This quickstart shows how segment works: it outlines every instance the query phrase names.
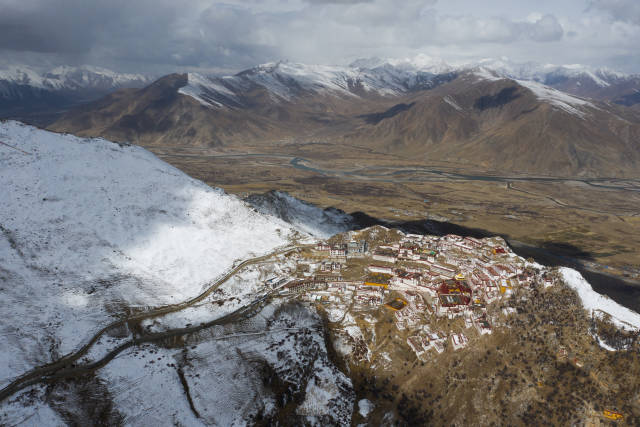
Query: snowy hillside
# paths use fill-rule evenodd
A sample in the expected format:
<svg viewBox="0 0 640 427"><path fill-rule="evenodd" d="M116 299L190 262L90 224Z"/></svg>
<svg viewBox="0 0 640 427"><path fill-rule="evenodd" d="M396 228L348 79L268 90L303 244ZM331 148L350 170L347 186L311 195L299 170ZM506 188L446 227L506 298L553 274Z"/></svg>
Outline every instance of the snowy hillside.
<svg viewBox="0 0 640 427"><path fill-rule="evenodd" d="M127 352L100 371L101 378L114 393L114 403L129 425L167 425L167 420L176 425L215 425L219 426L254 425L250 420L276 418L283 405L295 403L295 412L287 414L287 421L292 425L342 425L351 418L355 399L351 380L333 365L328 356L323 334L321 319L315 312L296 305L286 307L269 305L253 319L224 327L213 328L199 338L192 339L184 349L149 346L138 352ZM188 386L193 406L191 411L175 368L166 364L178 365ZM279 381L288 386L284 395L269 383ZM275 421L264 425L276 425Z"/></svg>
<svg viewBox="0 0 640 427"><path fill-rule="evenodd" d="M632 310L622 306L610 298L605 295L602 295L593 290L591 286L582 276L579 272L573 269L562 266L559 270L566 283L578 293L585 309L590 312L595 310L603 312L612 316L612 322L617 326L623 329L640 331L640 315Z"/></svg>
<svg viewBox="0 0 640 427"><path fill-rule="evenodd" d="M355 221L351 216L340 210L329 208L323 209L296 198L285 192L279 191L273 191L263 194L259 194L248 196L245 200L260 212L266 215L272 215L285 221L298 229L317 237L326 239L336 234L351 230L355 227Z"/></svg>
<svg viewBox="0 0 640 427"><path fill-rule="evenodd" d="M256 213L241 201L191 178L139 147L122 146L100 139L91 140L47 132L15 122L5 122L0 124L0 176L3 183L0 210L0 317L5 320L0 325L0 386L6 385L10 379L32 367L57 358L75 349L100 327L135 306L152 306L183 301L200 293L207 284L229 269L234 263L288 244L293 230L282 221Z"/></svg>
<svg viewBox="0 0 640 427"><path fill-rule="evenodd" d="M596 108L591 102L582 99L533 81L517 80L518 84L532 91L539 100L546 102L562 110L583 118L585 115L585 112L579 109L585 107Z"/></svg>

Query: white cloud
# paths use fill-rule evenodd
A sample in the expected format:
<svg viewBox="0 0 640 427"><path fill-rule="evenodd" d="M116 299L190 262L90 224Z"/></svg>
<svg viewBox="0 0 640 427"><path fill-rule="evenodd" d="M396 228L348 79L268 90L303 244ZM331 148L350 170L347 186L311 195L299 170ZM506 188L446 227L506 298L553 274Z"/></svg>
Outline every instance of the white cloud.
<svg viewBox="0 0 640 427"><path fill-rule="evenodd" d="M640 45L640 1L594 0L541 1L534 7L503 0L488 0L481 5L474 0L455 0L456 7L434 0L404 0L401 4L394 0L195 0L187 4L166 0L97 0L90 2L75 0L6 0L0 18L0 57L18 56L24 58L30 55L36 60L57 56L65 61L99 62L104 66L123 65L144 70L220 67L237 69L276 59L318 63L345 63L354 58L367 56L398 57L425 53L450 60L507 55L521 61L532 60L544 62L580 62L596 65L622 65L627 68L640 68L636 45Z"/></svg>

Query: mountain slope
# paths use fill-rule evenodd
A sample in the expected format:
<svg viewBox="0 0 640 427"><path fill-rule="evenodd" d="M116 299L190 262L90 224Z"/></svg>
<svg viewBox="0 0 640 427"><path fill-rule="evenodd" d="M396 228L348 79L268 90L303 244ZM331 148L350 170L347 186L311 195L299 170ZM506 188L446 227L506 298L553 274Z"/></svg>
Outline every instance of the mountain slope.
<svg viewBox="0 0 640 427"><path fill-rule="evenodd" d="M5 385L9 379L34 365L50 361L76 348L100 326L136 306L152 306L178 302L197 295L207 284L240 260L268 252L288 242L292 229L281 221L256 213L239 200L189 177L139 147L122 146L103 140L86 140L39 130L13 121L0 124L0 150L0 172L3 182L3 202L0 207L0 272L3 302L0 316L14 321L2 323L0 335L3 341L0 352L0 386Z"/></svg>
<svg viewBox="0 0 640 427"><path fill-rule="evenodd" d="M87 342L94 333L114 320L195 297L241 261L268 253L304 236L276 217L262 215L237 198L192 179L139 147L120 145L101 139L90 140L43 131L17 122L0 122L0 176L4 184L0 215L0 315L5 321L0 324L0 389L32 367L58 360ZM264 282L269 277L286 275L296 264L281 256L267 266L258 263L240 269L208 298L184 310L139 321L130 321L103 334L77 362L81 366L100 359L112 349L125 348L117 357L91 374L29 387L0 401L0 425L32 424L37 425L89 424L101 420L108 424L147 424L152 420L187 425L251 424L257 420L290 420L298 424L336 424L351 417L355 398L351 381L330 360L319 314L307 307L284 300L266 306L252 303L266 292ZM136 338L219 319L246 305L256 307L254 314L183 336L184 342L136 343ZM134 346L122 347L132 337Z"/></svg>
<svg viewBox="0 0 640 427"><path fill-rule="evenodd" d="M412 108L376 123L365 122L343 137L346 144L364 144L367 140L376 149L392 153L401 153L414 159L446 161L494 171L567 176L583 175L596 176L632 176L640 173L640 158L638 154L640 126L635 117L622 109L577 98L537 83L505 79L487 80L467 75L451 83L409 99Z"/></svg>
<svg viewBox="0 0 640 427"><path fill-rule="evenodd" d="M282 126L275 126L272 122L278 120L279 112L267 102L267 111L256 112L244 109L233 110L227 109L214 109L203 106L195 98L181 94L179 90L187 85L187 74L173 74L164 77L140 90L122 90L67 114L50 127L54 130L67 130L80 135L104 135L113 140L132 141L149 146L166 144L179 140L189 141L189 145L197 146L201 145L216 146L232 140L237 136L243 138L260 138L280 135ZM265 94L252 92L254 99Z"/></svg>
<svg viewBox="0 0 640 427"><path fill-rule="evenodd" d="M320 238L328 238L332 236L355 228L357 224L352 216L334 208L321 209L309 203L294 197L285 192L275 190L264 194L252 194L244 200L263 214L277 217L303 231Z"/></svg>

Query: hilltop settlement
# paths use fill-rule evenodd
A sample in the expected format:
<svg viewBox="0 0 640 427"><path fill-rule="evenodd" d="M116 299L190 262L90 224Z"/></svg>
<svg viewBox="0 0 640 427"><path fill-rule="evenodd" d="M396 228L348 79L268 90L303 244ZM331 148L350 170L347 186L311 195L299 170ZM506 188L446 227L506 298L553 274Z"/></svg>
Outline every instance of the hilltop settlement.
<svg viewBox="0 0 640 427"><path fill-rule="evenodd" d="M393 412L405 420L424 424L437 419L465 425L482 412L487 425L516 419L526 424L542 419L549 424L576 424L640 419L634 415L640 411L640 392L634 377L626 371L639 352L640 329L598 309L585 309L577 292L567 284L566 273L560 269L546 267L516 255L501 237L483 238L406 234L398 230L377 226L336 235L327 240L303 247L288 255L287 266L263 282L270 295L315 307L326 316L330 340L342 364L364 396L378 402L374 413L381 417ZM457 402L473 400L474 404L461 408ZM447 389L446 395L433 391Z"/></svg>
<svg viewBox="0 0 640 427"><path fill-rule="evenodd" d="M424 360L430 350L441 353L449 346L454 351L465 347L469 341L469 332L452 332L436 328L438 319L462 319L467 330L476 332L480 336L492 333L496 323L487 310L488 305L511 295L518 290L528 289L534 282L550 286L554 283L553 275L548 272L542 273L532 264L514 254L500 237L478 239L454 235L438 236L407 234L379 226L364 231L347 233L319 243L311 249L298 254L295 278L275 277L268 280L266 284L283 296L297 296L303 300L324 304L331 318L343 313L346 306L360 312L383 306L394 314L396 330L410 333L405 341L419 359ZM507 316L515 310L505 306L501 312Z"/></svg>

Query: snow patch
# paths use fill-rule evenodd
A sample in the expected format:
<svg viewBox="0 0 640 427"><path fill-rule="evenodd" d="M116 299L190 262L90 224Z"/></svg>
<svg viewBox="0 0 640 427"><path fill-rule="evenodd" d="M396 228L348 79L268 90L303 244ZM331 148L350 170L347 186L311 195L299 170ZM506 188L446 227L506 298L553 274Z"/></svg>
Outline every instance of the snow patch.
<svg viewBox="0 0 640 427"><path fill-rule="evenodd" d="M235 93L213 78L209 78L195 73L187 73L188 84L179 89L177 93L192 97L202 105L209 107L225 107L223 103L215 100L221 98L231 100L238 104L240 103Z"/></svg>
<svg viewBox="0 0 640 427"><path fill-rule="evenodd" d="M562 266L559 270L564 280L572 289L576 290L582 301L584 308L589 311L601 311L609 314L613 323L618 327L624 330L636 330L640 329L640 314L637 313L619 304L610 298L594 291L591 286L582 276L579 272L573 269Z"/></svg>
<svg viewBox="0 0 640 427"><path fill-rule="evenodd" d="M245 200L263 214L268 215L272 215L287 222L302 231L316 237L325 239L337 234L350 230L354 228L354 221L351 216L339 210L330 208L326 209L321 209L314 205L294 197L285 192L279 191L272 191L264 194L248 196Z"/></svg>
<svg viewBox="0 0 640 427"><path fill-rule="evenodd" d="M367 418L370 413L372 412L375 407L375 406L370 400L366 399L361 399L358 403L358 407L359 413L362 417Z"/></svg>
<svg viewBox="0 0 640 427"><path fill-rule="evenodd" d="M569 113L577 116L581 118L585 118L585 112L575 107L587 107L596 108L593 104L588 101L570 95L537 82L521 80L516 80L516 82L522 86L527 88L533 92L538 99L549 103Z"/></svg>
<svg viewBox="0 0 640 427"><path fill-rule="evenodd" d="M484 67L475 67L477 68L473 69L473 74L477 77L483 80L492 81L496 81L501 80L504 78L499 76L494 72Z"/></svg>
<svg viewBox="0 0 640 427"><path fill-rule="evenodd" d="M451 96L448 95L442 98L448 104L458 111L461 112L464 110L455 102Z"/></svg>

